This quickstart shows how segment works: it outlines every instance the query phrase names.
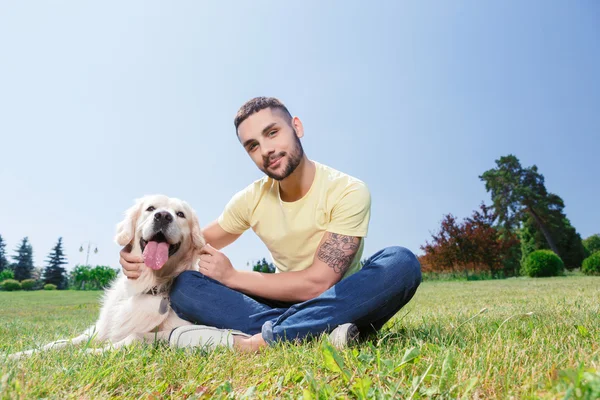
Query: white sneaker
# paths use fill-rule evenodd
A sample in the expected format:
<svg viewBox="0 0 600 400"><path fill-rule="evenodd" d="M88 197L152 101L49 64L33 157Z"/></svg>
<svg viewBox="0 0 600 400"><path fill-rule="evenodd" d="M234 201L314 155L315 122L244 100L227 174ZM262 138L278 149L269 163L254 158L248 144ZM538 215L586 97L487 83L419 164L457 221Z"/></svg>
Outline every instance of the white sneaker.
<svg viewBox="0 0 600 400"><path fill-rule="evenodd" d="M341 325L337 326L329 335L329 339L332 345L338 349L342 349L347 347L352 344L356 343L358 341L359 333L358 327L352 323L348 323Z"/></svg>
<svg viewBox="0 0 600 400"><path fill-rule="evenodd" d="M246 337L251 337L240 331L228 329L219 329L214 327L201 325L186 325L174 329L170 334L169 341L171 347L200 347L206 350L213 350L218 346L224 346L229 348L233 348L233 336L238 335Z"/></svg>

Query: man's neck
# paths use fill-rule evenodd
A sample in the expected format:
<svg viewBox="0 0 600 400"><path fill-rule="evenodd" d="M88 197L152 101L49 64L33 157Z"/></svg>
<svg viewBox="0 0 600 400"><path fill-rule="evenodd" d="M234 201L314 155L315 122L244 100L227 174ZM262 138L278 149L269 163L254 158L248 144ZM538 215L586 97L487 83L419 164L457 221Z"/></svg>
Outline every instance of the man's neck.
<svg viewBox="0 0 600 400"><path fill-rule="evenodd" d="M314 179L316 171L315 163L304 156L298 166L291 175L279 182L279 190L281 199L286 202L291 202L299 200L309 191Z"/></svg>

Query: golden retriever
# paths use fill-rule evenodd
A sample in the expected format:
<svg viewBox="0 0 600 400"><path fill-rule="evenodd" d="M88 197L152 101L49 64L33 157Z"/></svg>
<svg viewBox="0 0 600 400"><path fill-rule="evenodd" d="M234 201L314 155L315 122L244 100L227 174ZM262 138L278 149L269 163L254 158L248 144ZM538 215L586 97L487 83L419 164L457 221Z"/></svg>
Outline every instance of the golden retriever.
<svg viewBox="0 0 600 400"><path fill-rule="evenodd" d="M91 340L100 342L109 341L109 345L101 349L87 350L91 352L101 352L107 349L121 347L138 340L153 341L157 339L166 340L174 328L192 323L179 318L170 306L168 295L172 281L184 270L198 270L199 251L205 243L195 211L184 201L162 195L150 195L137 200L133 206L126 211L124 220L118 224L115 240L120 246L129 246L133 254L142 255L146 266L138 279L129 279L121 273L105 292L99 317L95 324L79 336L70 340L59 340L43 346L41 350L64 347L70 343L77 344ZM11 360L30 354L37 350L30 350L10 355Z"/></svg>

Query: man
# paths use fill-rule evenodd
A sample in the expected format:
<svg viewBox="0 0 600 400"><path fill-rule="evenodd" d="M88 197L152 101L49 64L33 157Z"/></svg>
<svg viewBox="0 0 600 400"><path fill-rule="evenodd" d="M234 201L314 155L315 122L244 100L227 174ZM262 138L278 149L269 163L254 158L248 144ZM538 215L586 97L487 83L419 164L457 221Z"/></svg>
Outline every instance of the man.
<svg viewBox="0 0 600 400"><path fill-rule="evenodd" d="M237 136L250 158L266 176L254 182L233 196L218 219L205 227L203 232L206 242L199 260L200 272L186 271L175 280L170 294L172 306L179 316L198 325L174 329L170 340L172 345L212 345L223 344L241 351L254 351L278 341L302 339L328 332L335 346L344 347L360 333L376 332L412 298L421 281L420 265L414 254L402 247L388 247L377 252L361 267L361 258L370 218L371 197L367 186L359 180L320 163L308 159L299 141L305 133L300 119L292 116L284 105L275 98L258 97L249 101L240 108L234 120ZM270 251L279 273L272 274L237 270L220 250L234 241L248 228L253 229ZM120 261L124 272L129 278L136 278L144 267L142 258L132 257L123 250Z"/></svg>

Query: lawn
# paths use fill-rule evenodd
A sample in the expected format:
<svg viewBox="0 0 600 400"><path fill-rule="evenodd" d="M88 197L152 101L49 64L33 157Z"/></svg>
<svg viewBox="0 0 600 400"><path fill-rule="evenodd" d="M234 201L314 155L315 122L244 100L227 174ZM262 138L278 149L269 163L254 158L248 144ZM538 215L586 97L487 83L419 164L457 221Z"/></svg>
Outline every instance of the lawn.
<svg viewBox="0 0 600 400"><path fill-rule="evenodd" d="M5 353L31 348L37 343L75 336L96 319L100 292L0 292L0 397L5 398L75 398L79 399L112 398L308 398L514 398L573 398L577 396L600 397L600 277L571 276L551 278L516 278L501 280L459 282L423 282L414 299L378 335L348 350L336 352L323 337L303 344L278 345L257 355L237 354L225 349L212 352L173 350L163 345L140 345L99 355L83 354L72 348L37 355L16 362L5 360Z"/></svg>

